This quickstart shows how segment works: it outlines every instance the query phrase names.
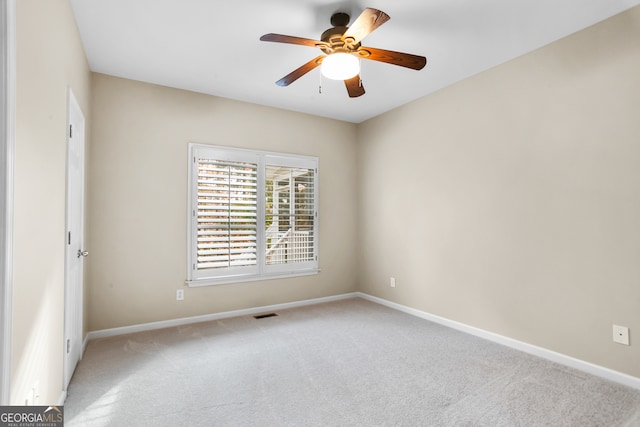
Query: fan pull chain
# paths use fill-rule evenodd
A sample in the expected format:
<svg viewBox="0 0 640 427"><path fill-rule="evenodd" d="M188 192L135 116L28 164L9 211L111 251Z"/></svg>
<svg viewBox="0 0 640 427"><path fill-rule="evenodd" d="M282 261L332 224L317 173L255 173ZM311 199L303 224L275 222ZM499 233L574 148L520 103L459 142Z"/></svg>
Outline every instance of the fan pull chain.
<svg viewBox="0 0 640 427"><path fill-rule="evenodd" d="M319 76L319 94L322 94L322 74L320 71Z"/></svg>
<svg viewBox="0 0 640 427"><path fill-rule="evenodd" d="M362 81L363 83L362 74L362 60L359 58L358 57L359 63L359 68L360 72L359 73L359 86L362 87Z"/></svg>

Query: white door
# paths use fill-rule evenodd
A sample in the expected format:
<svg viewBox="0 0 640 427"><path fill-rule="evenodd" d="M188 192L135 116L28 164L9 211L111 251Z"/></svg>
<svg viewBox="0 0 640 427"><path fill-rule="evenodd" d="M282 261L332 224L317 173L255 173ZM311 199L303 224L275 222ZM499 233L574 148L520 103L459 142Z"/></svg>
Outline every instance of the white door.
<svg viewBox="0 0 640 427"><path fill-rule="evenodd" d="M65 317L64 366L64 385L66 390L77 364L81 357L82 345L83 317L83 260L88 254L83 246L84 192L84 138L85 124L83 114L70 88L68 94L67 158L67 212L65 267Z"/></svg>

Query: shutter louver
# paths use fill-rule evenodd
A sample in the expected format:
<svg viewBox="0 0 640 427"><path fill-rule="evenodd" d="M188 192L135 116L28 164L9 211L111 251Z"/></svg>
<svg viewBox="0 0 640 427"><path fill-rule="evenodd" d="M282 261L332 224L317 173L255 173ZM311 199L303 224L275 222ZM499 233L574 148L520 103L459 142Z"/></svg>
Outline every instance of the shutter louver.
<svg viewBox="0 0 640 427"><path fill-rule="evenodd" d="M257 164L252 163L220 161L200 158L197 162L197 260L196 266L197 270L249 266L257 265Z"/></svg>

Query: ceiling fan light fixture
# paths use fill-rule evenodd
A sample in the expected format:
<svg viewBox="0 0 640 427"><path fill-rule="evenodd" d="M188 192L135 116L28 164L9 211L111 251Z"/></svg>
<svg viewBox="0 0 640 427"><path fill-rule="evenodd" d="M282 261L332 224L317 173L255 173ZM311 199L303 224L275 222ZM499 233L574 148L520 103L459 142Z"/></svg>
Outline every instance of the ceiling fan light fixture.
<svg viewBox="0 0 640 427"><path fill-rule="evenodd" d="M356 98L366 94L360 76L360 59L382 62L415 70L421 70L426 64L426 58L422 56L362 46L361 41L372 32L390 19L387 14L379 10L367 7L348 28L349 15L345 13L337 13L332 16L331 23L333 27L323 32L320 40L316 40L273 33L264 34L259 40L265 41L307 46L320 49L321 54L291 72L276 82L278 86L284 87L289 85L312 70L321 67L321 85L323 76L330 79L343 80L350 98Z"/></svg>
<svg viewBox="0 0 640 427"><path fill-rule="evenodd" d="M329 55L323 59L321 67L321 72L324 77L335 80L347 80L359 74L360 70L360 63L358 58L348 53L338 52Z"/></svg>

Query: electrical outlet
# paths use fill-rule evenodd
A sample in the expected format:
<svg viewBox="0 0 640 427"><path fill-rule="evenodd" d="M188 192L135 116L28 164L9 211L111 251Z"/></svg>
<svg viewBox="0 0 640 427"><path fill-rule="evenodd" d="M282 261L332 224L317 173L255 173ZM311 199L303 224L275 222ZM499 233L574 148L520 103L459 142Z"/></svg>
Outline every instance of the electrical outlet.
<svg viewBox="0 0 640 427"><path fill-rule="evenodd" d="M184 300L184 290L182 289L178 289L176 292L176 299L177 301L181 301Z"/></svg>
<svg viewBox="0 0 640 427"><path fill-rule="evenodd" d="M390 280L390 287L395 288L396 286L396 279L393 277L391 277Z"/></svg>
<svg viewBox="0 0 640 427"><path fill-rule="evenodd" d="M628 345L629 345L629 329L626 327L617 325L613 325L613 341L621 344Z"/></svg>

